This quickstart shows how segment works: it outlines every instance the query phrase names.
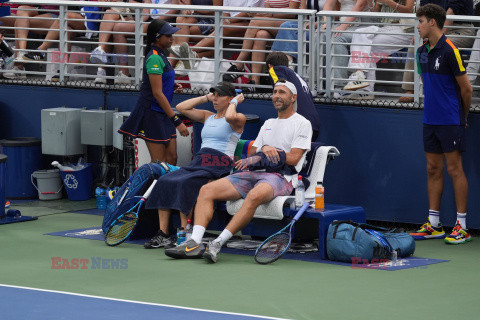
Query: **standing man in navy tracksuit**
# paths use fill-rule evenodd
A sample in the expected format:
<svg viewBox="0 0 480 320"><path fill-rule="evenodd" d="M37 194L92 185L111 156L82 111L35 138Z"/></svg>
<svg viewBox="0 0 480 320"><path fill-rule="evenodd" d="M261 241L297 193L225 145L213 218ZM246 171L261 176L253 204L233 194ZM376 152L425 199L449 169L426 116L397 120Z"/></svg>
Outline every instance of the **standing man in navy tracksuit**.
<svg viewBox="0 0 480 320"><path fill-rule="evenodd" d="M426 155L427 165L429 205L429 219L417 232L412 234L417 239L426 239L445 238L446 243L455 244L464 243L471 240L471 236L467 233L466 220L468 189L468 184L462 165L462 154L465 150L465 132L472 95L472 88L466 73L463 61L457 48L442 32L446 16L445 10L436 4L428 4L419 8L416 13L419 20L417 27L421 37L428 40L418 49L417 54L418 69L423 81L425 98L424 103L423 130L424 150ZM446 237L440 222L440 206L443 189L443 178L444 162L446 162L448 172L452 180L454 189L457 209L457 222L451 234Z"/></svg>
<svg viewBox="0 0 480 320"><path fill-rule="evenodd" d="M266 63L273 86L280 79L284 79L294 84L297 90L297 99L296 106L294 106L295 111L311 122L313 132L312 142L316 141L319 134L320 126L320 117L314 105L312 93L308 85L302 77L288 67L288 58L286 54L282 52L273 51L266 57Z"/></svg>

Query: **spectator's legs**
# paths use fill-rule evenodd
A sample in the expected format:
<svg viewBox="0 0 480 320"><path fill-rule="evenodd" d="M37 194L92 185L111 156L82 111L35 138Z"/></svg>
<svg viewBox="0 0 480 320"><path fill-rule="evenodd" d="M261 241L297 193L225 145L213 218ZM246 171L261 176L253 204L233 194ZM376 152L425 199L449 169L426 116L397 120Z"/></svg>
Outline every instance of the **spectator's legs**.
<svg viewBox="0 0 480 320"><path fill-rule="evenodd" d="M343 33L336 37L334 41L341 43L339 44L333 45L333 52L334 56L332 58L331 63L333 67L347 67L349 62L349 46L352 41L352 33ZM344 79L337 83L332 80L332 85L337 88L341 88L345 85L348 78L348 70L345 68L334 68L332 72L334 78ZM324 34L322 42L325 42L325 36ZM346 30L348 31L352 31L353 27ZM325 45L324 48L325 51Z"/></svg>
<svg viewBox="0 0 480 320"><path fill-rule="evenodd" d="M244 62L241 61L247 61L248 58L252 53L247 50L253 50L254 43L258 40L250 40L247 38L264 38L266 37L259 36L258 32L262 31L264 27L277 27L281 25L281 21L263 20L252 20L249 25L244 37L246 38L243 42L242 48L240 53L234 64L238 70L243 70L244 66ZM276 35L276 31L269 30L269 34L268 38L272 38ZM265 49L265 43L264 41L263 46Z"/></svg>
<svg viewBox="0 0 480 320"><path fill-rule="evenodd" d="M264 62L266 57L266 53L261 51L266 51L266 46L267 40L262 39L271 39L272 37L271 33L265 30L259 30L257 33L257 40L255 40L253 46L252 50L257 50L260 52L252 52L252 79L256 84L260 84L260 75L254 75L257 73L261 73L263 68L265 64Z"/></svg>
<svg viewBox="0 0 480 320"><path fill-rule="evenodd" d="M280 25L280 29L277 34L271 48L272 51L277 51L286 53L289 60L293 61L297 59L297 54L298 46L297 42L298 40L298 21L288 21ZM287 30L283 28L294 29L292 30ZM285 40L287 41L280 41ZM293 41L295 42L288 42Z"/></svg>
<svg viewBox="0 0 480 320"><path fill-rule="evenodd" d="M201 32L198 26L193 25L199 21L196 18L192 17L177 17L176 21L177 23L186 24L191 24L189 25L185 25L177 26L181 29L175 33L174 41L173 45L178 45L184 42L189 42L190 40L190 35L201 35Z"/></svg>
<svg viewBox="0 0 480 320"><path fill-rule="evenodd" d="M59 39L59 30L58 32L60 22L57 18L52 24L45 38L45 40L38 48L38 50L46 50L54 44L53 40L54 41ZM85 30L84 22L80 21L68 21L68 26L74 30ZM67 15L67 19L82 19L83 17L78 13L69 12ZM67 33L69 40L72 36L72 32ZM71 44L68 44L68 50L71 51Z"/></svg>
<svg viewBox="0 0 480 320"><path fill-rule="evenodd" d="M114 24L112 31L117 32L121 32L121 34L113 34L113 42L115 42L115 52L118 58L116 62L117 65L121 66L120 70L125 76L130 76L129 69L124 67L128 65L128 46L126 46L127 40L126 38L127 34L132 34L135 30L135 25L133 19L128 21L120 21Z"/></svg>
<svg viewBox="0 0 480 320"><path fill-rule="evenodd" d="M111 46L106 44L105 43L109 42L111 34L112 33L108 33L114 30L113 29L115 25L117 20L120 20L120 15L115 11L111 9L107 10L103 16L99 31L99 47L106 52L110 52L111 50Z"/></svg>
<svg viewBox="0 0 480 320"><path fill-rule="evenodd" d="M214 51L209 48L214 48L214 40L213 36L215 35L215 31L208 36L212 36L212 38L206 37L197 43L192 49L194 51L198 54L198 57L213 57ZM223 32L223 37L236 37L241 38L245 36L246 29L237 27L242 26L246 27L249 23L243 22L241 23L232 23L231 26L235 26L237 28L232 28L224 27Z"/></svg>
<svg viewBox="0 0 480 320"><path fill-rule="evenodd" d="M374 87L376 78L376 63L374 60L378 58L380 60L389 56L393 53L409 45L411 37L410 35L403 33L402 27L396 26L385 26L380 29L378 34L376 34L372 41L371 53L370 54L371 62L368 67L373 69L366 71L366 77L369 82L369 86L365 89L368 91L374 91ZM399 47L393 47L389 45L395 45Z"/></svg>
<svg viewBox="0 0 480 320"><path fill-rule="evenodd" d="M480 30L478 30L476 36L477 37L474 42L473 45L471 54L469 60L470 60L466 69L467 69L467 73L469 74L469 80L473 83L476 79L478 75L480 68Z"/></svg>
<svg viewBox="0 0 480 320"><path fill-rule="evenodd" d="M38 11L26 11L21 9L33 9L33 6L22 6L18 7L17 14L18 19L15 20L15 39L24 39L28 38L29 30L24 30L30 27L30 19L27 17L33 17L38 15ZM27 40L15 40L15 46L17 50L25 50L27 45Z"/></svg>
<svg viewBox="0 0 480 320"><path fill-rule="evenodd" d="M5 27L14 27L15 25L15 15L12 14L11 16L7 17L0 17L0 25L4 26Z"/></svg>

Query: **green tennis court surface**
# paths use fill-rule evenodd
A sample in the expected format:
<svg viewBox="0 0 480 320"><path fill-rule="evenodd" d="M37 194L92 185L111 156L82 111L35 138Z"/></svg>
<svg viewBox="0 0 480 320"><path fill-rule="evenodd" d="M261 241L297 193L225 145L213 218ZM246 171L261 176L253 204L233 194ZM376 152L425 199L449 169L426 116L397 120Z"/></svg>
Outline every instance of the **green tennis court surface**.
<svg viewBox="0 0 480 320"><path fill-rule="evenodd" d="M0 251L1 263L0 284L19 286L141 302L223 312L291 319L415 319L429 317L434 313L436 319L473 318L480 310L478 300L480 253L480 240L477 236L468 244L448 247L441 239L417 242L416 256L451 261L425 267L388 272L370 269L355 269L342 266L291 260L279 260L274 264L265 266L256 264L251 256L230 254L220 254L218 264L208 264L201 260L171 260L163 254L163 249L147 250L138 245L125 243L117 247L108 247L101 241L49 236L43 234L69 230L95 227L101 224L102 216L70 212L95 208L93 200L77 204L63 200L51 202L30 202L26 205L16 204L11 205L25 215L40 216L38 220L0 226ZM3 291L0 295L3 301L22 299L22 295L13 297ZM22 304L7 304L12 308L29 308L28 299ZM78 268L55 268L67 261L70 267L74 266L78 259ZM172 319L186 319L180 311ZM87 268L82 269L81 259L88 260Z"/></svg>

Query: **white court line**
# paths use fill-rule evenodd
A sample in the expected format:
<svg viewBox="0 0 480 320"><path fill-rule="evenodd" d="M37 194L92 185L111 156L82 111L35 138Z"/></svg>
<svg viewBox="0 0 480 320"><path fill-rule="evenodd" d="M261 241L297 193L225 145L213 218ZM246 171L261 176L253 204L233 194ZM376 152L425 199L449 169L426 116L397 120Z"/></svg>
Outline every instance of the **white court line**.
<svg viewBox="0 0 480 320"><path fill-rule="evenodd" d="M42 292L63 294L75 296L107 300L139 304L154 306L166 307L173 308L196 311L222 314L238 316L244 316L253 317L261 319L280 320L288 320L290 319L272 317L247 314L230 312L226 312L213 310L194 308L172 305L153 303L131 300L113 298L98 296L68 292L63 291L51 290L19 286L12 285L0 284L0 287L14 288L27 290L38 291Z"/></svg>

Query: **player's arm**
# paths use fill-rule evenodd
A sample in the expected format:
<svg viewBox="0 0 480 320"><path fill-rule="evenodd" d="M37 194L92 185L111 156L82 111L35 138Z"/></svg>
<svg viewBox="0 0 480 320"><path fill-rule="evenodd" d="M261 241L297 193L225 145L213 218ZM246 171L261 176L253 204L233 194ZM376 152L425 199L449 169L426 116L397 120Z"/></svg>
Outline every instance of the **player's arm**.
<svg viewBox="0 0 480 320"><path fill-rule="evenodd" d="M231 127L235 132L240 133L243 131L244 126L246 122L246 118L244 114L242 113L237 112L237 105L243 102L244 98L243 94L239 94L230 102L226 111L225 118L225 120L229 123Z"/></svg>
<svg viewBox="0 0 480 320"><path fill-rule="evenodd" d="M213 98L213 94L211 92L210 94L186 100L178 104L176 107L178 111L190 119L194 121L204 123L207 118L213 114L212 112L205 110L196 109L195 107L204 103L210 102Z"/></svg>
<svg viewBox="0 0 480 320"><path fill-rule="evenodd" d="M292 148L290 152L286 153L286 164L293 166L296 166L306 151L305 149L296 148Z"/></svg>
<svg viewBox="0 0 480 320"><path fill-rule="evenodd" d="M470 82L466 73L463 74L455 77L460 89L465 117L465 122L467 119L471 104L472 96L473 89L472 88Z"/></svg>

